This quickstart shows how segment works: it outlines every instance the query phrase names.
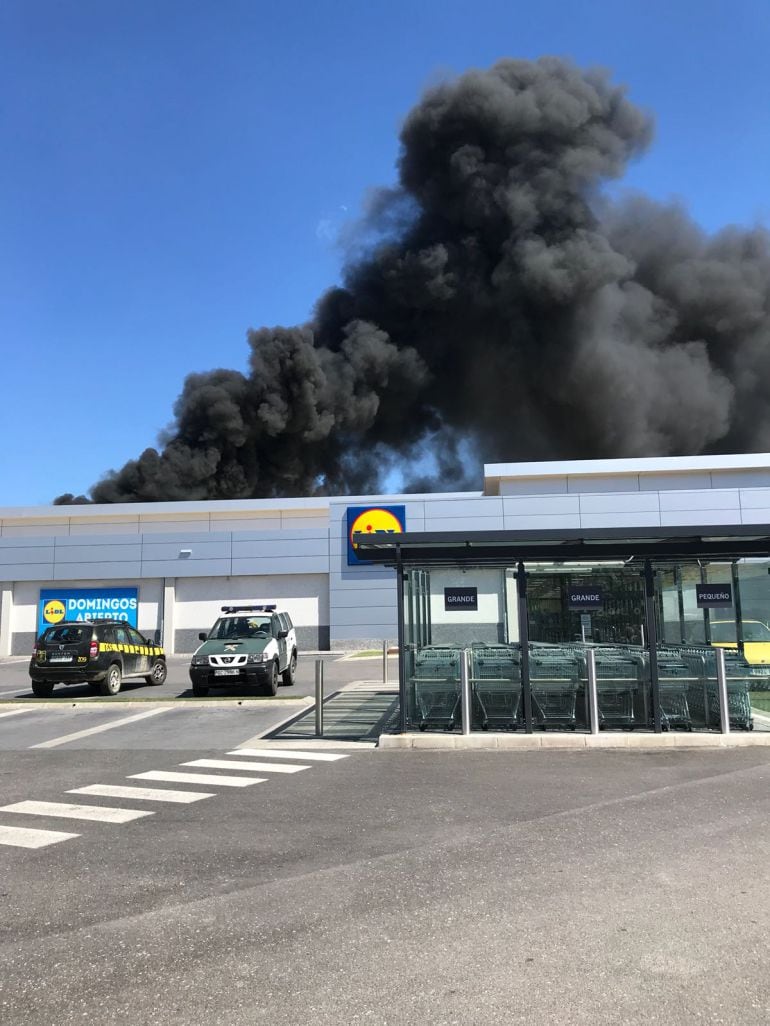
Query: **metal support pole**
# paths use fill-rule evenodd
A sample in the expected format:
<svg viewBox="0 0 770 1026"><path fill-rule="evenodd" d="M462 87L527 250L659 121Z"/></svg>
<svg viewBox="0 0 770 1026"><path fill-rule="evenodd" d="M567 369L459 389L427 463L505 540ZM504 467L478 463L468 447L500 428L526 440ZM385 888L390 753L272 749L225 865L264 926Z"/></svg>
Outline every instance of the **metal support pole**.
<svg viewBox="0 0 770 1026"><path fill-rule="evenodd" d="M516 575L517 585L519 630L519 639L521 651L521 680L525 727L527 733L533 733L532 702L529 668L529 643L528 620L527 579L524 563L520 561L517 565Z"/></svg>
<svg viewBox="0 0 770 1026"><path fill-rule="evenodd" d="M470 653L468 649L461 650L460 675L461 697L461 729L463 735L470 735L471 731L471 688L470 683L469 660Z"/></svg>
<svg viewBox="0 0 770 1026"><path fill-rule="evenodd" d="M736 633L736 638L739 652L743 655L744 649L744 639L742 609L740 590L740 583L737 563L733 561L731 571L734 610Z"/></svg>
<svg viewBox="0 0 770 1026"><path fill-rule="evenodd" d="M589 729L591 734L599 735L599 721L598 698L596 671L596 654L594 649L590 648L586 651L587 661L587 685L586 708Z"/></svg>
<svg viewBox="0 0 770 1026"><path fill-rule="evenodd" d="M407 728L407 699L405 653L404 594L404 579L400 545L397 548L396 579L397 597L398 657L399 687L399 733L405 733ZM414 658L410 653L410 659Z"/></svg>
<svg viewBox="0 0 770 1026"><path fill-rule="evenodd" d="M317 737L323 737L323 711L324 689L324 665L323 660L315 660L315 733Z"/></svg>
<svg viewBox="0 0 770 1026"><path fill-rule="evenodd" d="M388 641L384 640L382 644L382 676L383 684L388 684Z"/></svg>
<svg viewBox="0 0 770 1026"><path fill-rule="evenodd" d="M730 734L729 708L726 677L725 656L724 648L719 647L715 647L717 676L717 685L719 704L721 731L724 734Z"/></svg>
<svg viewBox="0 0 770 1026"><path fill-rule="evenodd" d="M649 559L644 563L645 595L645 603L652 702L654 730L657 733L662 733L662 725L657 648L657 632L655 602L655 580L651 563Z"/></svg>

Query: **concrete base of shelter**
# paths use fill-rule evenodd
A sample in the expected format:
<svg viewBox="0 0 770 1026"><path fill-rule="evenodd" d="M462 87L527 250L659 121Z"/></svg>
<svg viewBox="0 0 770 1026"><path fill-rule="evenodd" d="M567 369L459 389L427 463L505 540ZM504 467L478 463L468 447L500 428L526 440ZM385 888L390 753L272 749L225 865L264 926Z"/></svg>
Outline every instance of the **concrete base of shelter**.
<svg viewBox="0 0 770 1026"><path fill-rule="evenodd" d="M444 733L424 733L384 734L379 737L378 748L386 750L405 749L434 750L491 750L524 751L547 749L617 749L650 750L696 748L730 748L760 746L770 746L770 732L737 732L724 735L719 733L602 733L598 735L549 732L544 734L519 734L490 732L467 735Z"/></svg>

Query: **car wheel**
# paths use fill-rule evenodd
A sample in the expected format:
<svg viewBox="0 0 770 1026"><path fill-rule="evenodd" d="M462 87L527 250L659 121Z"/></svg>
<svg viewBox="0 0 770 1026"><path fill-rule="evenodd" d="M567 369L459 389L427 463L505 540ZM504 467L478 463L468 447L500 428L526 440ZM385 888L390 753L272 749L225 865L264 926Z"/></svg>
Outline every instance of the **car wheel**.
<svg viewBox="0 0 770 1026"><path fill-rule="evenodd" d="M292 652L292 653L289 665L286 670L282 674L282 686L293 686L297 663L297 656L296 651Z"/></svg>
<svg viewBox="0 0 770 1026"><path fill-rule="evenodd" d="M208 696L209 692L209 687L205 685L198 683L192 682L192 692L195 697L204 697Z"/></svg>
<svg viewBox="0 0 770 1026"><path fill-rule="evenodd" d="M270 667L268 679L264 689L267 695L274 696L277 694L278 680L278 665L277 661L273 661Z"/></svg>
<svg viewBox="0 0 770 1026"><path fill-rule="evenodd" d="M100 693L105 696L113 696L118 694L121 688L122 674L119 664L114 663L109 666L104 679L100 684Z"/></svg>
<svg viewBox="0 0 770 1026"><path fill-rule="evenodd" d="M165 660L159 658L152 666L150 674L144 677L148 685L161 685L165 682L167 675L167 666Z"/></svg>
<svg viewBox="0 0 770 1026"><path fill-rule="evenodd" d="M31 686L34 696L42 698L50 698L53 692L54 683L36 680L31 680Z"/></svg>

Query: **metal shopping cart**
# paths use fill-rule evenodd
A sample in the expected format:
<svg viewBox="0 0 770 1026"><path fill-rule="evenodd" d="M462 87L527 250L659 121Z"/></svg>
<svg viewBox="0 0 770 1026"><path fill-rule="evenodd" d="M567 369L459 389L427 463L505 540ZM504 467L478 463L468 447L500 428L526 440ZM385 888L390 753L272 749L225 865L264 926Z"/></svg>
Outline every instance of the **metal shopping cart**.
<svg viewBox="0 0 770 1026"><path fill-rule="evenodd" d="M460 704L460 669L461 649L435 646L417 650L414 654L414 672L410 679L410 685L413 690L419 729L424 732L430 726L440 726L449 732L454 728Z"/></svg>
<svg viewBox="0 0 770 1026"><path fill-rule="evenodd" d="M693 718L708 728L719 729L721 725L716 666L716 653L710 645L699 650L690 649L686 657L689 665L700 668L700 678L691 686L688 696ZM725 651L725 668L729 723L731 728L749 731L754 729L750 697L752 683L751 668L739 652Z"/></svg>
<svg viewBox="0 0 770 1026"><path fill-rule="evenodd" d="M691 667L677 654L658 653L658 675L662 730L667 730L678 727L690 731L694 728L690 708L689 697L692 686L699 684L699 679L693 677Z"/></svg>
<svg viewBox="0 0 770 1026"><path fill-rule="evenodd" d="M541 647L530 651L529 662L529 669L533 714L536 723L544 730L550 727L565 727L570 730L576 730L576 706L580 672L580 658L573 653L556 649L549 650L547 654Z"/></svg>
<svg viewBox="0 0 770 1026"><path fill-rule="evenodd" d="M491 726L513 730L517 729L521 694L520 656L517 650L509 646L480 645L471 647L471 682L482 729L487 731Z"/></svg>
<svg viewBox="0 0 770 1026"><path fill-rule="evenodd" d="M637 693L639 689L639 660L622 652L605 649L597 650L595 660L597 684L597 693L600 729L618 727L631 731L638 723L635 711Z"/></svg>

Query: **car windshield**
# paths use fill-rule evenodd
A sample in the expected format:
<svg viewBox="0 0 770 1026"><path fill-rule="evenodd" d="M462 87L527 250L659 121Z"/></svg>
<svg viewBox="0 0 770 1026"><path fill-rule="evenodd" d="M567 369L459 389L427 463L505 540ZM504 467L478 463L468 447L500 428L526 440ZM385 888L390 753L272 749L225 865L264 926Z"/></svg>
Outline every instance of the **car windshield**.
<svg viewBox="0 0 770 1026"><path fill-rule="evenodd" d="M720 644L735 644L737 640L736 624L732 621L719 621L711 623L711 638L714 643ZM764 623L760 621L742 621L743 638L744 642L770 642L770 628Z"/></svg>
<svg viewBox="0 0 770 1026"><path fill-rule="evenodd" d="M743 638L745 642L770 642L770 629L766 624L759 621L743 621L742 627L743 629Z"/></svg>
<svg viewBox="0 0 770 1026"><path fill-rule="evenodd" d="M209 640L230 640L269 636L271 632L271 625L270 620L264 620L258 617L223 617L217 621L208 636Z"/></svg>
<svg viewBox="0 0 770 1026"><path fill-rule="evenodd" d="M86 627L69 625L49 628L45 631L42 640L44 644L77 644L90 637L92 630L91 626Z"/></svg>

